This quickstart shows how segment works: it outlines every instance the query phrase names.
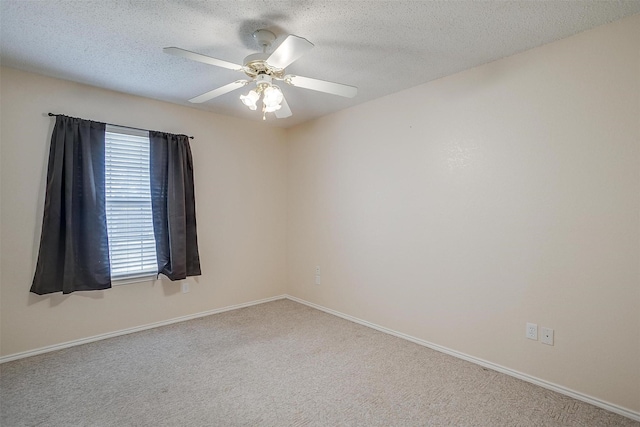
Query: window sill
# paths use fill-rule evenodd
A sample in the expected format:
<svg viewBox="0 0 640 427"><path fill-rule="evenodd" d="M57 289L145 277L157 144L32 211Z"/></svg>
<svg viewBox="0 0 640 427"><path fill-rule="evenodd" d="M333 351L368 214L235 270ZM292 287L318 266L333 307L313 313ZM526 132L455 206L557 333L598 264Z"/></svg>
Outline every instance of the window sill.
<svg viewBox="0 0 640 427"><path fill-rule="evenodd" d="M116 286L125 285L142 282L152 282L158 279L156 274L146 274L139 276L131 276L123 278L116 279L112 279L112 286Z"/></svg>

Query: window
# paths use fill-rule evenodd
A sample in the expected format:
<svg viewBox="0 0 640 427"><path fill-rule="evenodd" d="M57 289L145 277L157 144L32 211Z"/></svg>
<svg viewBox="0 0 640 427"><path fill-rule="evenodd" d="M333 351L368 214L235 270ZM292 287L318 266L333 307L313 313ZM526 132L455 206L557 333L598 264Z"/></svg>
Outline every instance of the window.
<svg viewBox="0 0 640 427"><path fill-rule="evenodd" d="M147 277L157 274L156 244L154 234L150 187L149 152L149 141L148 132L107 125L105 136L105 175L107 228L112 281L116 281Z"/></svg>

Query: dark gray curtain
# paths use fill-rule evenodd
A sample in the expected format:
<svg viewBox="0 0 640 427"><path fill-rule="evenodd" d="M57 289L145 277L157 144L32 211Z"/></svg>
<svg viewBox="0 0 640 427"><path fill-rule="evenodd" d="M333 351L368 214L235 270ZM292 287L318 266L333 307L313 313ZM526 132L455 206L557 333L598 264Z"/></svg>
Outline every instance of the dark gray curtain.
<svg viewBox="0 0 640 427"><path fill-rule="evenodd" d="M30 291L39 295L62 291L65 295L75 291L98 290L111 288L110 270L105 203L105 124L66 116L57 116L50 147L43 221L39 253L33 282Z"/></svg>
<svg viewBox="0 0 640 427"><path fill-rule="evenodd" d="M201 274L197 242L193 169L192 157L188 137L184 135L176 135L159 132L150 131L150 172L152 207L158 266L158 273L162 273L172 280L178 280Z"/></svg>

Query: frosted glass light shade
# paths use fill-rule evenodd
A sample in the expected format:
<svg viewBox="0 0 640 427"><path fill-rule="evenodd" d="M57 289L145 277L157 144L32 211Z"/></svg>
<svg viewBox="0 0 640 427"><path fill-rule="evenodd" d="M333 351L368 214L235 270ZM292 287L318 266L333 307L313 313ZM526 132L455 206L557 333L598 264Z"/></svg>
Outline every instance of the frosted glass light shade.
<svg viewBox="0 0 640 427"><path fill-rule="evenodd" d="M259 94L254 90L252 90L246 95L240 95L240 99L244 105L245 105L250 108L248 109L254 110L258 109L256 104L259 98Z"/></svg>
<svg viewBox="0 0 640 427"><path fill-rule="evenodd" d="M276 111L281 108L281 103L284 97L281 90L276 86L269 86L264 90L264 94L263 101L265 108L265 112L272 112Z"/></svg>

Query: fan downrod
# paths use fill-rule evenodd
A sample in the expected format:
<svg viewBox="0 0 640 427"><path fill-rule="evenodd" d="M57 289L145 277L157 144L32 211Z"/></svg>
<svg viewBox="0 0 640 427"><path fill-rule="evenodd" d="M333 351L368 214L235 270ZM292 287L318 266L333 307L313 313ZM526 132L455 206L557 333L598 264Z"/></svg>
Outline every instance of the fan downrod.
<svg viewBox="0 0 640 427"><path fill-rule="evenodd" d="M263 49L263 53L257 53L247 56L244 60L243 70L247 76L253 79L261 75L267 75L272 78L279 79L283 79L285 70L276 68L269 65L266 60L270 56L266 52L276 38L274 33L265 29L258 29L252 35Z"/></svg>

